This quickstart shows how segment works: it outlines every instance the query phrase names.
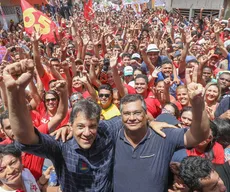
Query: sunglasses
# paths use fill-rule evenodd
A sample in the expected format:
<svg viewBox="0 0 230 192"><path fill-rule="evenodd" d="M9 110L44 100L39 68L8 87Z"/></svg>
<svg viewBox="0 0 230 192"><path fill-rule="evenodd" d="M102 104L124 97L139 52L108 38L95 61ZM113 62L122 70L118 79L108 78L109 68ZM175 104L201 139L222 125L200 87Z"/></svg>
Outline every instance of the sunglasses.
<svg viewBox="0 0 230 192"><path fill-rule="evenodd" d="M99 94L100 99L101 98L104 97L109 98L110 96L110 94Z"/></svg>
<svg viewBox="0 0 230 192"><path fill-rule="evenodd" d="M46 102L55 101L58 99L54 98L49 98L51 99L46 99L45 98Z"/></svg>

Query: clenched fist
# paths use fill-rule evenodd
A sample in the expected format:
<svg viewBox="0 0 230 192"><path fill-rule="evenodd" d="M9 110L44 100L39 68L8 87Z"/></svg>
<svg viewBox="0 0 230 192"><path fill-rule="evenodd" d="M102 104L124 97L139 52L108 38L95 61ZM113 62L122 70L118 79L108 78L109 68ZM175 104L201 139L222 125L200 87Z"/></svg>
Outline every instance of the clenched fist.
<svg viewBox="0 0 230 192"><path fill-rule="evenodd" d="M3 72L3 78L5 85L9 92L10 91L24 89L25 89L31 80L33 76L34 68L34 64L33 60L29 59L25 59L18 62L12 63L14 64L7 65Z"/></svg>
<svg viewBox="0 0 230 192"><path fill-rule="evenodd" d="M202 98L203 100L204 94L204 89L202 85L197 83L192 82L187 85L188 90L188 94L191 101L196 101L194 100L200 99Z"/></svg>

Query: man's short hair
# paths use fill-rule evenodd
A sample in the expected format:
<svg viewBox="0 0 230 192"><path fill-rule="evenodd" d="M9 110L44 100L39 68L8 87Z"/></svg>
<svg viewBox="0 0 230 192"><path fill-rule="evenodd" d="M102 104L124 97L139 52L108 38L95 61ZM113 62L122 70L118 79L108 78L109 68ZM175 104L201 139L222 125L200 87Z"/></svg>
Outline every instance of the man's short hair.
<svg viewBox="0 0 230 192"><path fill-rule="evenodd" d="M123 105L128 103L133 102L140 100L142 105L142 107L146 113L147 111L147 109L146 104L143 98L140 94L129 94L125 96L121 99L120 106L120 110L122 113Z"/></svg>
<svg viewBox="0 0 230 192"><path fill-rule="evenodd" d="M227 119L223 119L217 118L211 122L216 125L217 129L217 142L220 143L225 149L229 144L230 146L230 128L229 130L230 125ZM211 123L210 125L212 125Z"/></svg>
<svg viewBox="0 0 230 192"><path fill-rule="evenodd" d="M14 146L14 144L9 144L7 145L0 145L0 158L1 158L6 155L11 155L17 158L21 159L21 151Z"/></svg>
<svg viewBox="0 0 230 192"><path fill-rule="evenodd" d="M148 85L148 79L147 75L142 74L138 74L135 79L135 83L136 81L136 79L141 78L143 78Z"/></svg>
<svg viewBox="0 0 230 192"><path fill-rule="evenodd" d="M99 92L101 91L99 90L106 89L104 90L108 90L112 93L110 94L113 94L113 90L111 86L108 84L103 84L99 86L98 91Z"/></svg>
<svg viewBox="0 0 230 192"><path fill-rule="evenodd" d="M202 186L200 182L201 179L204 179L210 176L211 173L214 169L211 161L207 159L199 157L200 156L191 156L183 159L181 162L179 170L179 176L183 181L190 189L192 191L196 190L200 191L202 190Z"/></svg>
<svg viewBox="0 0 230 192"><path fill-rule="evenodd" d="M60 62L58 58L54 57L50 59L50 63L51 62L55 61Z"/></svg>
<svg viewBox="0 0 230 192"><path fill-rule="evenodd" d="M210 69L212 73L212 71L213 71L211 67L207 66L205 66L204 65L203 70L206 69Z"/></svg>
<svg viewBox="0 0 230 192"><path fill-rule="evenodd" d="M92 57L94 55L92 53L88 52L87 52L84 54Z"/></svg>
<svg viewBox="0 0 230 192"><path fill-rule="evenodd" d="M91 100L85 99L83 99L75 103L72 109L72 111L70 117L70 123L73 124L75 118L78 113L83 113L86 118L89 119L96 119L99 123L100 118L101 110L100 106L95 102Z"/></svg>
<svg viewBox="0 0 230 192"><path fill-rule="evenodd" d="M128 53L124 53L122 54L122 58L123 60L126 56L127 57L131 59L131 55Z"/></svg>

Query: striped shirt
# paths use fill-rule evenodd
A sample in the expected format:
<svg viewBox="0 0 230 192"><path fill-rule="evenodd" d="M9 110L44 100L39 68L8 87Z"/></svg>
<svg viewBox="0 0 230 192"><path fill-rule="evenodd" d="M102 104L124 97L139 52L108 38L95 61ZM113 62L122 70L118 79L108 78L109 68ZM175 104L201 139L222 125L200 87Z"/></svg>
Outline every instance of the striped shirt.
<svg viewBox="0 0 230 192"><path fill-rule="evenodd" d="M62 190L66 192L108 192L112 191L112 182L114 158L115 143L118 133L119 129L122 127L122 123L120 117L116 117L108 121L100 121L97 136L93 144L89 150L85 150L81 149L75 139L73 138L65 143L56 140L52 137L48 135L42 134L35 130L37 135L39 136L39 144L35 145L25 145L18 142L15 142L16 147L23 151L47 158L53 162L58 178Z"/></svg>

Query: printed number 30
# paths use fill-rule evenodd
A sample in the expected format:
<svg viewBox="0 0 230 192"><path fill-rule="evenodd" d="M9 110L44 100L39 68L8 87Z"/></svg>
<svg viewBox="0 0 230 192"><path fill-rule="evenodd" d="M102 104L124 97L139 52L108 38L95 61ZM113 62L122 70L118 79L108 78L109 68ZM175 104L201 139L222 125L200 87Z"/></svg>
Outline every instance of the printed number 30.
<svg viewBox="0 0 230 192"><path fill-rule="evenodd" d="M36 19L33 13L34 13L38 12L33 8L29 8L27 9L23 12L23 16L24 24L25 28L29 28L33 26L33 24L37 31L40 29L40 33L43 35L49 34L51 29L50 30L50 26L51 20L50 20L42 15L39 16L38 21L37 19L38 24L35 24L36 20Z"/></svg>

